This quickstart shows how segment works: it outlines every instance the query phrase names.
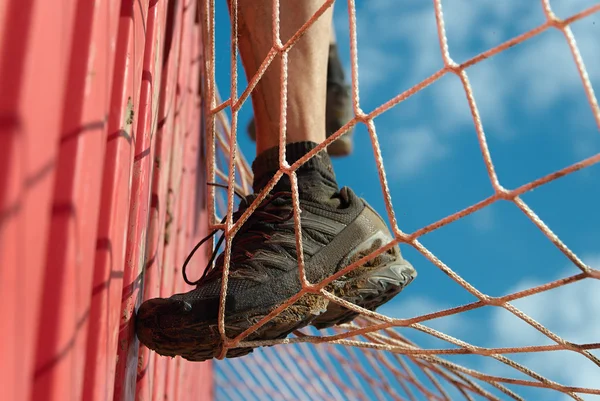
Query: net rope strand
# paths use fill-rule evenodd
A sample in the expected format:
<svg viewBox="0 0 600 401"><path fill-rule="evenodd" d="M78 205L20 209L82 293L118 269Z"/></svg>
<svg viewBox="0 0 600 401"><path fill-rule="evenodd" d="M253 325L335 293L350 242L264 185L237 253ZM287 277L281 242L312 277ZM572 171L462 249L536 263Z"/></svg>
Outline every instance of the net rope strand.
<svg viewBox="0 0 600 401"><path fill-rule="evenodd" d="M496 174L484 127L467 72L468 68L550 29L560 30L568 45L596 124L600 130L600 109L586 67L570 25L600 12L600 2L561 20L554 14L549 0L539 0L546 19L544 23L458 64L453 61L448 43L441 0L433 0L438 40L444 67L430 76L367 113L362 111L359 98L356 11L354 0L347 0L351 63L351 94L354 117L339 130L291 166L285 160L285 147L280 147L280 169L238 221L232 222L235 190L251 191L252 174L249 165L237 148L238 112L276 56L281 58L281 75L280 144L285 144L288 52L310 27L334 2L329 0L284 44L280 38L279 0L273 0L273 46L239 97L237 83L237 1L232 0L231 96L224 101L220 101L215 78L215 0L204 0L203 15L207 39L205 43L207 103L208 177L212 183L217 178L230 186L223 204L227 217L225 224L218 223L215 187L209 187L210 229L225 230L226 242L218 328L224 342L219 357L223 358L229 348L286 344L231 363L236 372L243 372L243 381L232 381L236 373L227 367L217 373L217 379L227 387L235 387L263 395L282 395L287 399L312 396L368 400L367 393L379 398L445 400L461 397L467 400L479 397L496 401L500 393L516 400L522 399L517 390L521 387L550 388L579 401L584 394L600 395L600 389L568 386L555 382L512 360L506 355L528 353L536 354L559 351L578 353L600 368L600 359L589 351L600 349L600 343L574 344L560 337L513 305L513 301L585 280L600 279L600 271L587 266L550 228L520 196L526 193L600 162L600 153L512 189L505 188ZM236 338L227 338L224 325L225 307L231 243L238 230L283 175L289 175L292 185L297 254L302 255L297 182L295 172L300 166L358 124L365 124L371 141L386 210L395 238L389 243L320 283L310 285L305 279L303 258L299 257L298 266L303 282L302 290ZM410 233L402 233L397 223L374 119L448 74L455 74L461 82L473 122L482 158L495 194ZM491 205L500 200L509 201L523 213L555 247L579 269L580 273L500 297L492 297L483 293L455 272L419 242L419 238ZM401 242L411 246L479 300L467 304L407 319L392 318L353 305L324 290L326 285ZM426 321L463 313L485 306L499 307L526 323L549 340L551 344L516 347L479 347L428 327ZM312 335L299 331L287 339L267 341L243 341L246 337L306 294L317 294L360 313L361 317L350 323ZM441 358L449 355L473 355L494 359L525 376L519 379L484 373ZM399 333L398 328L415 330L444 342L450 348L423 349ZM217 167L218 153L227 161L227 172ZM226 389L231 399L238 399L245 394ZM225 113L228 107L232 117L231 126ZM401 388L404 394L391 394Z"/></svg>

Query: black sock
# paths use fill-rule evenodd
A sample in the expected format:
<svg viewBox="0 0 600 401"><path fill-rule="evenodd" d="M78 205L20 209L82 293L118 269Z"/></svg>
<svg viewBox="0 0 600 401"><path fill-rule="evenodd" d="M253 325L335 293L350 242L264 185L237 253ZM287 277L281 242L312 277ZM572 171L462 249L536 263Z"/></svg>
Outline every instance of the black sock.
<svg viewBox="0 0 600 401"><path fill-rule="evenodd" d="M300 195L312 193L318 188L322 191L324 187L332 194L338 190L338 186L329 155L323 150L310 159L296 170ZM260 192L279 169L279 147L274 147L266 150L257 156L252 165L254 176L253 189L255 193ZM290 166L319 144L310 141L290 143L286 145L286 158ZM289 178L285 173L272 191L272 192L283 191L290 191L291 187Z"/></svg>

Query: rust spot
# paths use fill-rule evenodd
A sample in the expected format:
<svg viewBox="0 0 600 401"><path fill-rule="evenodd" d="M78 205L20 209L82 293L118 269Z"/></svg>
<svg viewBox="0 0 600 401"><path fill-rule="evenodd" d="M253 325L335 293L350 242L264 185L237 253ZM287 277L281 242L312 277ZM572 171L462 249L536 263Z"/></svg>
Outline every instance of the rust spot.
<svg viewBox="0 0 600 401"><path fill-rule="evenodd" d="M131 125L133 124L134 114L134 106L131 97L129 97L127 103L125 115L126 120L125 121L125 125Z"/></svg>
<svg viewBox="0 0 600 401"><path fill-rule="evenodd" d="M168 190L167 198L166 217L165 226L164 241L165 245L169 244L170 238L170 234L171 228L174 218L172 210L173 206L173 199L172 199L174 192L170 187Z"/></svg>

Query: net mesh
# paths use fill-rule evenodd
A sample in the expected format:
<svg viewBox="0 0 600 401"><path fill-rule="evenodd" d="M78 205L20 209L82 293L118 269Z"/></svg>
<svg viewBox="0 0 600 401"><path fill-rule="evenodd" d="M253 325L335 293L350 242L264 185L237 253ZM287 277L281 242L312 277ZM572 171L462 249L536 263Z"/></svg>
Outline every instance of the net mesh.
<svg viewBox="0 0 600 401"><path fill-rule="evenodd" d="M208 98L207 126L209 182L221 181L229 184L226 196L219 196L214 187L209 187L210 228L225 231L225 262L218 327L224 343L219 358L223 358L228 349L237 347L278 345L257 350L251 356L219 362L216 376L218 399L395 399L401 400L496 399L524 399L519 393L522 389L543 388L576 401L600 393L600 388L575 387L552 380L515 361L514 355L526 353L536 356L546 353L563 351L580 355L596 366L593 375L600 378L600 360L594 353L600 343L573 343L561 337L515 306L516 301L578 282L599 280L600 272L587 264L558 237L522 198L523 194L600 162L599 153L512 189L503 186L496 173L467 69L495 55L551 29L560 31L568 45L596 124L600 129L600 108L578 46L570 27L575 22L588 18L600 10L600 3L564 18L557 18L548 0L541 0L539 4L545 16L543 24L460 63L454 62L449 51L441 0L433 0L439 45L444 66L437 72L368 113L362 110L359 95L356 14L355 1L347 0L350 40L352 96L354 118L315 149L290 167L285 160L285 146L280 146L280 170L238 221L232 221L235 189L248 194L251 189L251 169L237 147L238 113L257 83L276 55L281 54L281 105L285 105L287 96L287 53L306 30L334 1L327 1L288 42L282 43L279 33L279 0L274 0L273 47L254 76L238 97L237 2L232 0L231 69L230 98L221 101L215 79L215 0L204 0L201 13L205 23L206 91ZM235 338L227 338L224 329L224 296L226 292L232 238L247 218L283 175L291 177L298 256L303 254L299 223L298 191L295 171L302 164L357 124L365 124L372 144L388 219L395 237L393 241L318 284L310 284L304 279L302 290L263 319ZM464 88L481 153L494 194L471 205L412 232L402 232L397 221L374 119L449 74L457 75ZM542 233L561 252L578 268L577 274L499 297L491 296L481 291L458 274L420 242L421 237L489 206L501 200L512 202ZM412 247L478 300L470 303L406 319L395 318L361 308L335 296L324 289L327 284L397 244ZM429 327L428 321L476 310L487 306L504 309L542 334L544 338L537 345L493 348L477 346ZM304 329L283 340L245 342L246 337L306 293L318 293L329 300L360 313L352 323L325 330ZM505 366L501 369L477 369L461 355L480 356ZM408 332L416 332L439 339L439 347L421 347ZM280 145L286 142L285 124L281 125ZM299 261L300 276L305 278L303 257ZM218 209L227 212L225 223L217 213ZM285 107L281 107L281 122L286 120Z"/></svg>

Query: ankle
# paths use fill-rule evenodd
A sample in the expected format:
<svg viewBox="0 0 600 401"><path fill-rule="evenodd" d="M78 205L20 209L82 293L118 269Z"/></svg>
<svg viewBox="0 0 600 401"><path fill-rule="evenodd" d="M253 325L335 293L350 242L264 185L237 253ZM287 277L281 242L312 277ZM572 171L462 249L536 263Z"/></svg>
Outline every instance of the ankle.
<svg viewBox="0 0 600 401"><path fill-rule="evenodd" d="M321 183L337 192L338 187L335 175L331 161L326 151L320 151L296 170L298 180L299 192L301 193L314 187L314 184ZM253 188L255 193L259 192L269 181L279 169L279 147L274 147L264 151L258 155L252 165L254 176ZM319 144L309 141L290 143L286 145L286 160L291 165L315 148ZM284 175L276 187L277 190L283 190L283 188L291 189L289 177Z"/></svg>

